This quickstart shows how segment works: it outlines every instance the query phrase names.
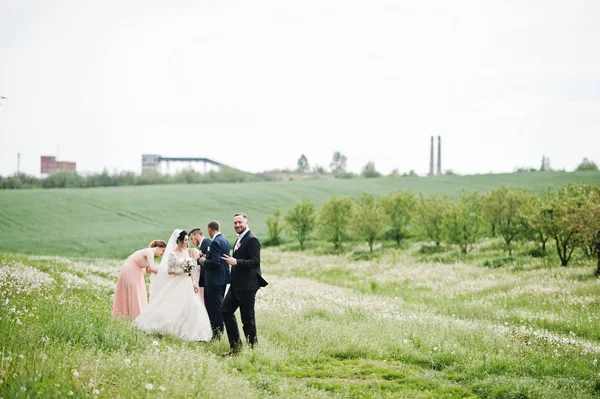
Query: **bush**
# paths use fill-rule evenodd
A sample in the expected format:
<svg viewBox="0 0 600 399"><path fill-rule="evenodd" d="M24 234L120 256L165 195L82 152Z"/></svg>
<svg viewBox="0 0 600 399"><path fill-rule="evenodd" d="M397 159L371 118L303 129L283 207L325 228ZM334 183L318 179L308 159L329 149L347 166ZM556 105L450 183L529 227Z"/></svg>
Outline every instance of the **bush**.
<svg viewBox="0 0 600 399"><path fill-rule="evenodd" d="M598 167L596 163L586 158L584 158L581 163L577 166L576 171L599 171Z"/></svg>
<svg viewBox="0 0 600 399"><path fill-rule="evenodd" d="M446 251L446 247L442 246L430 245L423 244L419 249L417 253L425 255L434 254L440 253Z"/></svg>
<svg viewBox="0 0 600 399"><path fill-rule="evenodd" d="M547 254L545 250L539 247L536 247L526 251L525 255L533 257L536 258L542 258L547 256Z"/></svg>
<svg viewBox="0 0 600 399"><path fill-rule="evenodd" d="M484 261L482 265L484 267L494 268L498 268L507 265L511 264L516 260L512 257L503 257L499 258L496 258L489 260Z"/></svg>

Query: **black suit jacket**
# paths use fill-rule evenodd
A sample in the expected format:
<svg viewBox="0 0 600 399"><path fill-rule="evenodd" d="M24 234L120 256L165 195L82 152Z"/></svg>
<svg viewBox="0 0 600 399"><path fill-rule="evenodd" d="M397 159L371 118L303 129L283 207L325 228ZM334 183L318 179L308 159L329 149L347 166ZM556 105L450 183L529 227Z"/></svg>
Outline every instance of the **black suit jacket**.
<svg viewBox="0 0 600 399"><path fill-rule="evenodd" d="M230 242L221 234L214 236L201 272L205 273L205 286L225 285L230 283L230 268L226 261L220 258L223 255L229 255L230 251Z"/></svg>
<svg viewBox="0 0 600 399"><path fill-rule="evenodd" d="M262 278L260 264L260 240L249 230L244 236L239 243L239 248L235 248L232 255L237 261L237 265L231 267L231 286L237 291L256 290L269 284Z"/></svg>
<svg viewBox="0 0 600 399"><path fill-rule="evenodd" d="M209 248L211 244L211 239L207 238L204 238L200 244L201 245L197 248L200 250L202 254L206 254L209 252ZM205 268L201 267L200 271L199 286L204 288L205 284Z"/></svg>

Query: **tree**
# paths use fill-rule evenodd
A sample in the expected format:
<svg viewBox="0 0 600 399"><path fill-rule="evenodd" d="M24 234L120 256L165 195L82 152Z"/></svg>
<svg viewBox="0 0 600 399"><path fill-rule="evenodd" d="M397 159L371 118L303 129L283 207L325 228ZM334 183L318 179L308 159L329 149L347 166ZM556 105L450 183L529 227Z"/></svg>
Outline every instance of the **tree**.
<svg viewBox="0 0 600 399"><path fill-rule="evenodd" d="M551 165L550 158L544 155L542 158L541 164L540 171L551 171Z"/></svg>
<svg viewBox="0 0 600 399"><path fill-rule="evenodd" d="M304 249L303 244L315 228L316 212L314 203L308 200L302 200L304 201L297 202L286 214L284 219L286 223L287 230L299 241L301 249Z"/></svg>
<svg viewBox="0 0 600 399"><path fill-rule="evenodd" d="M435 195L424 197L421 193L417 208L415 225L419 227L426 237L427 237L439 247L443 237L443 222L445 213L450 204L448 198Z"/></svg>
<svg viewBox="0 0 600 399"><path fill-rule="evenodd" d="M387 223L387 217L384 208L374 195L363 193L356 201L352 214L351 227L356 236L366 240L369 246L370 252L373 252L373 242L381 235L385 228Z"/></svg>
<svg viewBox="0 0 600 399"><path fill-rule="evenodd" d="M283 230L283 226L279 222L279 220L281 213L279 209L276 209L273 215L268 217L266 221L268 231L269 243L272 245L280 245L280 235Z"/></svg>
<svg viewBox="0 0 600 399"><path fill-rule="evenodd" d="M463 192L460 196L460 201L458 205L451 204L447 209L444 216L443 226L444 236L449 243L458 245L462 253L466 253L470 251L479 236L481 226L483 219L481 208L481 196L476 193L467 194Z"/></svg>
<svg viewBox="0 0 600 399"><path fill-rule="evenodd" d="M544 252L546 249L546 243L549 238L548 233L545 228L543 216L543 208L542 204L548 202L551 195L549 188L544 194L542 198L532 194L525 194L524 202L519 212L519 216L523 222L523 233L525 237L535 240L541 244L541 248Z"/></svg>
<svg viewBox="0 0 600 399"><path fill-rule="evenodd" d="M597 164L587 158L583 158L582 162L577 166L576 171L597 171L599 170Z"/></svg>
<svg viewBox="0 0 600 399"><path fill-rule="evenodd" d="M512 253L511 243L523 229L523 222L519 212L525 201L525 197L522 192L512 191L503 186L487 194L484 198L483 211L487 218L492 224L492 231L497 230L504 240L505 244L510 256Z"/></svg>
<svg viewBox="0 0 600 399"><path fill-rule="evenodd" d="M492 237L496 237L496 227L498 223L502 210L502 204L497 197L493 197L491 192L482 197L482 208L484 219L489 223L491 231Z"/></svg>
<svg viewBox="0 0 600 399"><path fill-rule="evenodd" d="M324 239L334 244L335 249L339 249L344 240L347 238L347 233L349 222L353 207L353 199L346 197L332 197L323 204L318 213L317 221L318 233Z"/></svg>
<svg viewBox="0 0 600 399"><path fill-rule="evenodd" d="M406 236L414 211L416 203L416 199L413 193L408 191L397 191L382 197L381 202L387 216L390 229L389 229L398 246L399 246L402 239Z"/></svg>
<svg viewBox="0 0 600 399"><path fill-rule="evenodd" d="M543 227L548 233L550 237L554 239L562 267L566 267L571 258L573 251L581 243L577 241L581 234L580 226L577 222L581 209L593 200L600 190L598 186L582 184L575 185L571 184L554 193L547 201L543 203L542 218Z"/></svg>
<svg viewBox="0 0 600 399"><path fill-rule="evenodd" d="M303 153L298 160L297 163L297 170L302 173L308 173L310 169L309 164L307 158Z"/></svg>
<svg viewBox="0 0 600 399"><path fill-rule="evenodd" d="M338 151L333 154L332 162L330 164L331 172L337 177L344 177L347 173L346 169L347 167L347 157L342 154Z"/></svg>
<svg viewBox="0 0 600 399"><path fill-rule="evenodd" d="M374 162L369 162L367 163L363 169L362 174L363 177L370 178L379 177L382 175L376 170Z"/></svg>
<svg viewBox="0 0 600 399"><path fill-rule="evenodd" d="M325 168L318 164L317 163L314 167L313 172L315 174L326 174L326 172Z"/></svg>
<svg viewBox="0 0 600 399"><path fill-rule="evenodd" d="M597 260L596 276L600 277L600 195L597 195L594 199L585 204L576 215L573 220L578 231L578 242L589 250L591 256L595 256Z"/></svg>

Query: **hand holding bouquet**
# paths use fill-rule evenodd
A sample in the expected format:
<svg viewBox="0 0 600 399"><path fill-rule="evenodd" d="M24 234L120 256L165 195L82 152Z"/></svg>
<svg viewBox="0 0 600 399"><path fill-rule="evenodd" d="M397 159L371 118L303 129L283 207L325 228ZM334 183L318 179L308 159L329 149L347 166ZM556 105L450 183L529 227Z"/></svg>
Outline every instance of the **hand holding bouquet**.
<svg viewBox="0 0 600 399"><path fill-rule="evenodd" d="M191 276L191 272L196 266L196 262L194 259L190 258L186 258L182 263L183 269L184 272L188 273L189 276Z"/></svg>

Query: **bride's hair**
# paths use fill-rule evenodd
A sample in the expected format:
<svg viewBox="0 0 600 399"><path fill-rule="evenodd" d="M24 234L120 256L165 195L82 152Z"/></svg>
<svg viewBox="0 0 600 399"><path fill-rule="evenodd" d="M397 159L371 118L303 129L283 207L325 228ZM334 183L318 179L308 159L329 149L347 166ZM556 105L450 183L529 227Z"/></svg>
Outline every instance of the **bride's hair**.
<svg viewBox="0 0 600 399"><path fill-rule="evenodd" d="M165 241L161 240L154 240L150 243L149 247L152 248L158 247L161 248L166 248L167 245Z"/></svg>
<svg viewBox="0 0 600 399"><path fill-rule="evenodd" d="M177 238L177 243L183 243L184 240L187 235L188 237L188 233L184 230L182 230L179 234Z"/></svg>

